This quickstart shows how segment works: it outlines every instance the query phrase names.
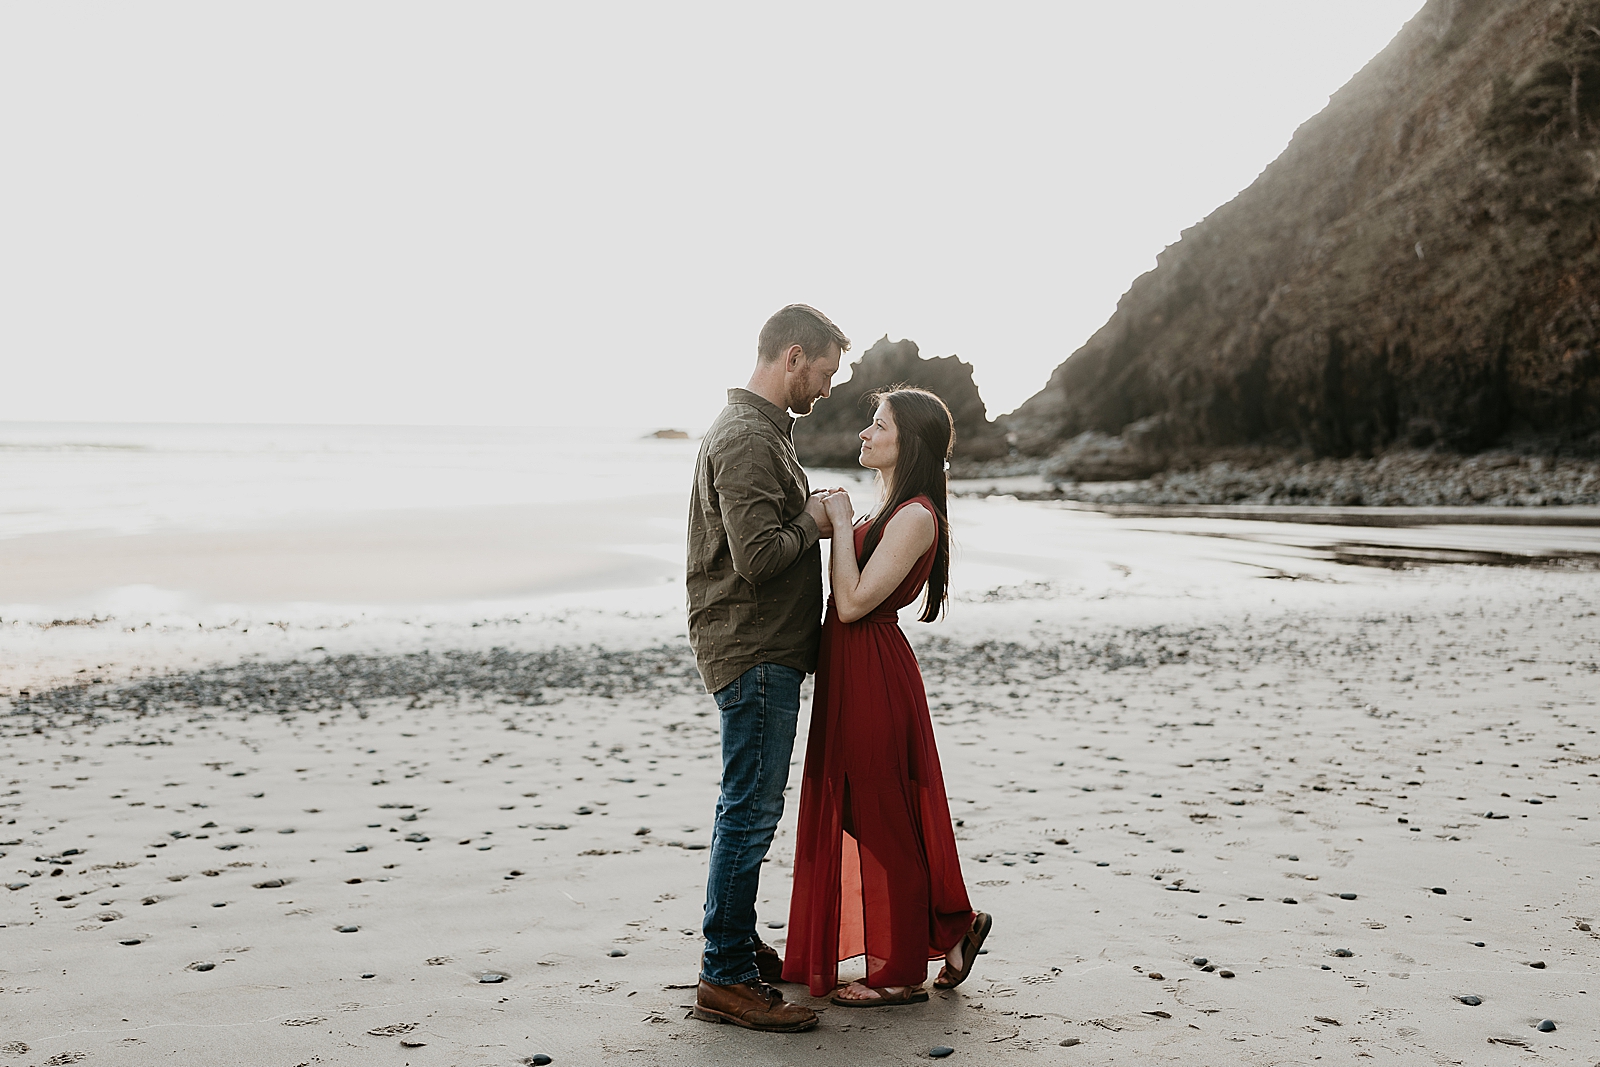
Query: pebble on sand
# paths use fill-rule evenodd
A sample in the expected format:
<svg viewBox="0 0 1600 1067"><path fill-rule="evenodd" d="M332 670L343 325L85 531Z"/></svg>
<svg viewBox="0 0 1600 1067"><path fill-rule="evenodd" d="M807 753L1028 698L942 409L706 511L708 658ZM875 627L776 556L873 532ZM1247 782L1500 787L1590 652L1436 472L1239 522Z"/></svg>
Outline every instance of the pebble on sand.
<svg viewBox="0 0 1600 1067"><path fill-rule="evenodd" d="M197 962L190 965L188 969L201 972L209 971L214 969L216 965L211 962Z"/></svg>
<svg viewBox="0 0 1600 1067"><path fill-rule="evenodd" d="M124 946L135 946L142 943L141 939L135 938L126 939L120 940L118 943Z"/></svg>
<svg viewBox="0 0 1600 1067"><path fill-rule="evenodd" d="M624 957L628 954L625 950L618 948L613 948L608 952L608 956L613 957Z"/></svg>
<svg viewBox="0 0 1600 1067"><path fill-rule="evenodd" d="M1476 995L1458 995L1455 999L1468 1006L1478 1006L1482 1004L1482 999Z"/></svg>
<svg viewBox="0 0 1600 1067"><path fill-rule="evenodd" d="M1191 962L1194 966L1201 967L1205 966L1210 961L1205 957L1194 957Z"/></svg>
<svg viewBox="0 0 1600 1067"><path fill-rule="evenodd" d="M1160 980L1164 979L1164 975L1159 972L1151 971L1148 975L1149 979Z"/></svg>
<svg viewBox="0 0 1600 1067"><path fill-rule="evenodd" d="M1231 979L1236 975L1230 970L1222 970L1218 972L1219 977Z"/></svg>
<svg viewBox="0 0 1600 1067"><path fill-rule="evenodd" d="M1546 963L1541 960L1537 961L1533 961L1528 964L1531 968L1538 969L1546 969Z"/></svg>
<svg viewBox="0 0 1600 1067"><path fill-rule="evenodd" d="M336 927L336 932L345 933L352 933L359 932L359 926L350 925Z"/></svg>
<svg viewBox="0 0 1600 1067"><path fill-rule="evenodd" d="M1353 900L1357 899L1357 894L1353 893L1340 893L1339 898L1343 900Z"/></svg>
<svg viewBox="0 0 1600 1067"><path fill-rule="evenodd" d="M1063 1047L1070 1047L1078 1045L1081 1039L1076 1037L1069 1037L1062 1040L1059 1044Z"/></svg>
<svg viewBox="0 0 1600 1067"><path fill-rule="evenodd" d="M523 1061L531 1067L545 1067L553 1062L552 1057L543 1053L534 1055Z"/></svg>
<svg viewBox="0 0 1600 1067"><path fill-rule="evenodd" d="M497 984L505 981L508 976L498 973L491 972L481 975L478 979L479 982L485 984Z"/></svg>
<svg viewBox="0 0 1600 1067"><path fill-rule="evenodd" d="M286 884L285 880L278 878L273 878L254 884L254 888L262 889L283 888Z"/></svg>
<svg viewBox="0 0 1600 1067"><path fill-rule="evenodd" d="M953 1054L954 1049L948 1046L933 1046L929 1051L930 1058L944 1058Z"/></svg>
<svg viewBox="0 0 1600 1067"><path fill-rule="evenodd" d="M1554 1032L1556 1029L1556 1025L1551 1019L1544 1019L1537 1026L1537 1031L1545 1033Z"/></svg>
<svg viewBox="0 0 1600 1067"><path fill-rule="evenodd" d="M1432 893L1440 895L1447 895L1447 890L1442 887L1432 887Z"/></svg>

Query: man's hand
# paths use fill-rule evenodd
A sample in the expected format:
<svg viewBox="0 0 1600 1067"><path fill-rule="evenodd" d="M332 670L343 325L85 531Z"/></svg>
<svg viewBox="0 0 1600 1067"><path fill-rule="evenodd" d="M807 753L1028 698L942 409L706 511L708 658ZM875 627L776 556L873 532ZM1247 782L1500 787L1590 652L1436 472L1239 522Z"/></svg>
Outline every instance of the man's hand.
<svg viewBox="0 0 1600 1067"><path fill-rule="evenodd" d="M816 490L809 495L804 511L814 519L822 538L831 538L833 534L833 525L824 503L824 495L828 490Z"/></svg>

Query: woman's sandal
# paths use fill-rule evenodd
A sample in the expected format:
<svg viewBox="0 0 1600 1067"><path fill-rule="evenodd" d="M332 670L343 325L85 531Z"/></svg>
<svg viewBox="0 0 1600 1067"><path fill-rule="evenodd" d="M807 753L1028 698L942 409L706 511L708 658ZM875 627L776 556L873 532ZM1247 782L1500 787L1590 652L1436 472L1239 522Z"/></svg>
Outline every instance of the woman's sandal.
<svg viewBox="0 0 1600 1067"><path fill-rule="evenodd" d="M980 950L992 928L992 917L987 913L977 911L970 929L964 936L961 943L965 947L962 956L962 967L958 970L952 970L947 962L943 967L933 983L936 989L944 990L953 989L964 981L970 974Z"/></svg>
<svg viewBox="0 0 1600 1067"><path fill-rule="evenodd" d="M830 1002L838 1006L851 1007L867 1007L896 1006L927 1002L930 998L927 992L921 985L902 987L899 993L890 994L872 987L866 987L877 995L867 998L842 998L837 990L830 998Z"/></svg>

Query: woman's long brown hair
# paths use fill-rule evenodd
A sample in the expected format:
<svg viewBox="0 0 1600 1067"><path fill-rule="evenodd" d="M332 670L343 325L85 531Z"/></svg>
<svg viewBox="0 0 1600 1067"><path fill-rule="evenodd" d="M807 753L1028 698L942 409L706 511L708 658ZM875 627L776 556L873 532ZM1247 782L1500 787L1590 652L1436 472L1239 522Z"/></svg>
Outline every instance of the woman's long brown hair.
<svg viewBox="0 0 1600 1067"><path fill-rule="evenodd" d="M946 466L956 441L953 419L946 404L934 392L902 385L874 393L868 398L872 404L886 403L892 413L898 437L898 455L892 484L884 487L885 501L865 536L860 565L864 567L881 540L883 531L899 505L921 495L931 501L937 519L936 550L919 621L934 622L946 607L949 563L949 527L947 513L948 477Z"/></svg>

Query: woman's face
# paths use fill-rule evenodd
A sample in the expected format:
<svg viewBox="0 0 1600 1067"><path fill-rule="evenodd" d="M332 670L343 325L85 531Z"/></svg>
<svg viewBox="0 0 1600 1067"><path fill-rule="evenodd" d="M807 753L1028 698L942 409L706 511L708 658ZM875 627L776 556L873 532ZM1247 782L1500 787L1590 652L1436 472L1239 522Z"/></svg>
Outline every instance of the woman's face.
<svg viewBox="0 0 1600 1067"><path fill-rule="evenodd" d="M898 435L890 406L887 400L879 403L872 424L859 434L862 443L859 462L864 467L881 471L894 468L898 458Z"/></svg>

